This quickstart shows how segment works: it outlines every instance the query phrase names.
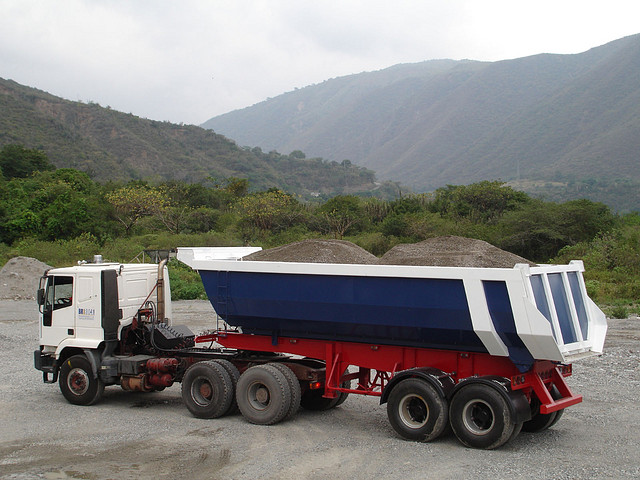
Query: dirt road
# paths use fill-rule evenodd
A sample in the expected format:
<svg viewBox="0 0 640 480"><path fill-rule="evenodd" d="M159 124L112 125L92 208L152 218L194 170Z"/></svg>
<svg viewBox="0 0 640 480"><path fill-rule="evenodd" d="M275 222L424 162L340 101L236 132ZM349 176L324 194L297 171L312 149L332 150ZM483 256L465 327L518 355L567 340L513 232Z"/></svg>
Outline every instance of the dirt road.
<svg viewBox="0 0 640 480"><path fill-rule="evenodd" d="M0 301L0 478L5 479L219 479L377 478L428 479L502 479L525 478L550 479L611 479L640 477L640 410L637 403L640 390L640 319L611 320L604 356L576 363L569 385L584 396L584 402L568 409L559 423L550 430L537 434L522 433L513 441L495 452L466 449L451 434L427 445L398 439L387 420L385 408L378 405L378 399L350 396L342 406L328 412L301 412L291 420L271 427L251 425L238 415L215 420L194 419L182 404L179 385L154 394L134 394L109 386L101 403L90 407L74 407L65 401L56 385L43 385L40 373L33 368L32 353L38 342L37 310L34 301ZM212 310L207 302L175 302L174 321L189 325L196 333L210 326Z"/></svg>

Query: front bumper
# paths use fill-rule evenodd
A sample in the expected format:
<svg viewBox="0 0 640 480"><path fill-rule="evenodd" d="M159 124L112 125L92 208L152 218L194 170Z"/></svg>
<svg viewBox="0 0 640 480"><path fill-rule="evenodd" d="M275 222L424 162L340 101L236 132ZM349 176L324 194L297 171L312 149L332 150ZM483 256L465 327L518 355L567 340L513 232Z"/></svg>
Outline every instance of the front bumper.
<svg viewBox="0 0 640 480"><path fill-rule="evenodd" d="M38 370L43 371L43 383L56 383L58 376L58 366L55 358L49 355L43 355L41 350L39 349L34 351L34 367ZM49 375L53 375L50 379Z"/></svg>

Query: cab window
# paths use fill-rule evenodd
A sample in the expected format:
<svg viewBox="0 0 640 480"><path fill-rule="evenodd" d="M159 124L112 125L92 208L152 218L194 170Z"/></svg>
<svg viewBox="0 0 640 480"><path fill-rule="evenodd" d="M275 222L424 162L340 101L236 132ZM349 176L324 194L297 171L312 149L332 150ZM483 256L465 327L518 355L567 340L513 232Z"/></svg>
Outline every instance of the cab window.
<svg viewBox="0 0 640 480"><path fill-rule="evenodd" d="M73 283L73 277L67 276L55 276L49 278L49 285L47 291L46 307L52 310L56 310L70 306L72 305Z"/></svg>

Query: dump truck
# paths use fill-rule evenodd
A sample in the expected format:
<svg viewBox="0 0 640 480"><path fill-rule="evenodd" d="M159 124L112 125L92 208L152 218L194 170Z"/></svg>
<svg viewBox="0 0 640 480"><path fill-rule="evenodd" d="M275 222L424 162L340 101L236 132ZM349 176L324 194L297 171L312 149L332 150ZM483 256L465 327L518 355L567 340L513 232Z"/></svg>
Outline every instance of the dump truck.
<svg viewBox="0 0 640 480"><path fill-rule="evenodd" d="M582 396L573 392L565 379L572 374L572 362L602 353L607 326L605 315L587 295L581 260L564 265L517 265L513 268L478 268L253 261L242 259L260 248L246 247L178 248L177 259L199 272L212 308L211 329L198 335L173 321L166 260L157 265L93 262L71 267L50 269L43 275L38 293L40 312L40 346L34 353L35 368L42 371L44 383L58 383L63 396L74 405L90 405L99 401L106 385L119 385L125 390L153 393L180 382L183 402L194 417L217 418L238 411L251 423L269 426L294 416L299 409L324 410L338 406L351 394L377 396L386 407L389 423L401 438L418 441L434 441L449 427L465 447L495 449L517 436L520 431L540 432L555 425L565 409L582 401Z"/></svg>

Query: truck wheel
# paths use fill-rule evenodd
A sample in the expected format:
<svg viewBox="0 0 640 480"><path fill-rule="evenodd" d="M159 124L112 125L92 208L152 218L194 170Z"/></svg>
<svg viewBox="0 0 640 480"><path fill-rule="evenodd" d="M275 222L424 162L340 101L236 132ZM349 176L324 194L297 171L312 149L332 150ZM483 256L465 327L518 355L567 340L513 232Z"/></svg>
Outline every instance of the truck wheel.
<svg viewBox="0 0 640 480"><path fill-rule="evenodd" d="M101 379L94 377L90 362L84 355L74 355L65 360L60 368L59 381L60 390L68 402L77 405L91 405L97 402L103 394L105 385Z"/></svg>
<svg viewBox="0 0 640 480"><path fill-rule="evenodd" d="M450 420L451 426L456 436L465 446L474 448L493 449L502 445L510 439L516 427L507 402L501 394L488 385L474 384L461 388L454 396L450 405Z"/></svg>
<svg viewBox="0 0 640 480"><path fill-rule="evenodd" d="M251 423L265 425L271 425L279 422L288 414L291 404L291 390L286 377L281 371L269 364L254 366L248 369L241 375L237 385L236 396L239 408L243 416Z"/></svg>
<svg viewBox="0 0 640 480"><path fill-rule="evenodd" d="M340 392L338 395L338 400L334 406L336 407L340 405L345 402L349 395L349 393L347 392ZM346 380L341 383L341 387L350 389L351 387L351 380ZM345 373L349 373L346 370Z"/></svg>
<svg viewBox="0 0 640 480"><path fill-rule="evenodd" d="M557 415L556 415L555 419L551 422L547 428L550 428L554 426L559 421L562 416L564 412L564 409L561 409L556 412Z"/></svg>
<svg viewBox="0 0 640 480"><path fill-rule="evenodd" d="M307 410L316 411L321 411L328 410L336 406L339 398L339 396L332 399L323 397L324 393L324 389L319 390L308 390L302 395L301 402L301 406Z"/></svg>
<svg viewBox="0 0 640 480"><path fill-rule="evenodd" d="M313 411L324 411L341 405L348 398L349 394L348 392L339 392L335 398L327 398L323 397L324 393L324 388L317 390L308 390L302 394L301 405L305 409ZM351 381L347 380L340 384L342 388L351 388Z"/></svg>
<svg viewBox="0 0 640 480"><path fill-rule="evenodd" d="M236 400L235 395L238 380L240 376L239 370L234 364L227 360L222 359L212 360L212 361L220 365L226 370L230 377L232 384L232 403L228 412L226 413L231 414L235 413L239 411Z"/></svg>
<svg viewBox="0 0 640 480"><path fill-rule="evenodd" d="M532 411L532 418L523 424L522 430L531 433L535 433L543 431L556 424L562 415L564 410L561 410L547 414L541 414L539 410L540 408L540 402L535 396L531 403ZM551 391L552 398L558 399L562 396L554 385Z"/></svg>
<svg viewBox="0 0 640 480"><path fill-rule="evenodd" d="M557 417L558 412L553 412L549 414L544 414L538 413L533 416L531 420L528 421L523 424L522 430L526 432L535 433L543 431L549 428L553 424L554 424Z"/></svg>
<svg viewBox="0 0 640 480"><path fill-rule="evenodd" d="M392 426L399 435L410 440L427 442L433 440L442 434L448 424L448 410L446 401L429 383L417 378L408 378L398 383L391 392L387 404L387 415Z"/></svg>
<svg viewBox="0 0 640 480"><path fill-rule="evenodd" d="M298 412L301 402L301 390L299 381L292 370L284 364L278 363L270 363L270 365L278 369L285 375L291 391L291 405L284 419L290 418Z"/></svg>
<svg viewBox="0 0 640 480"><path fill-rule="evenodd" d="M204 361L193 364L186 372L182 381L182 398L189 411L198 418L218 418L228 413L232 404L233 394L233 386L231 378L225 369L214 361Z"/></svg>

